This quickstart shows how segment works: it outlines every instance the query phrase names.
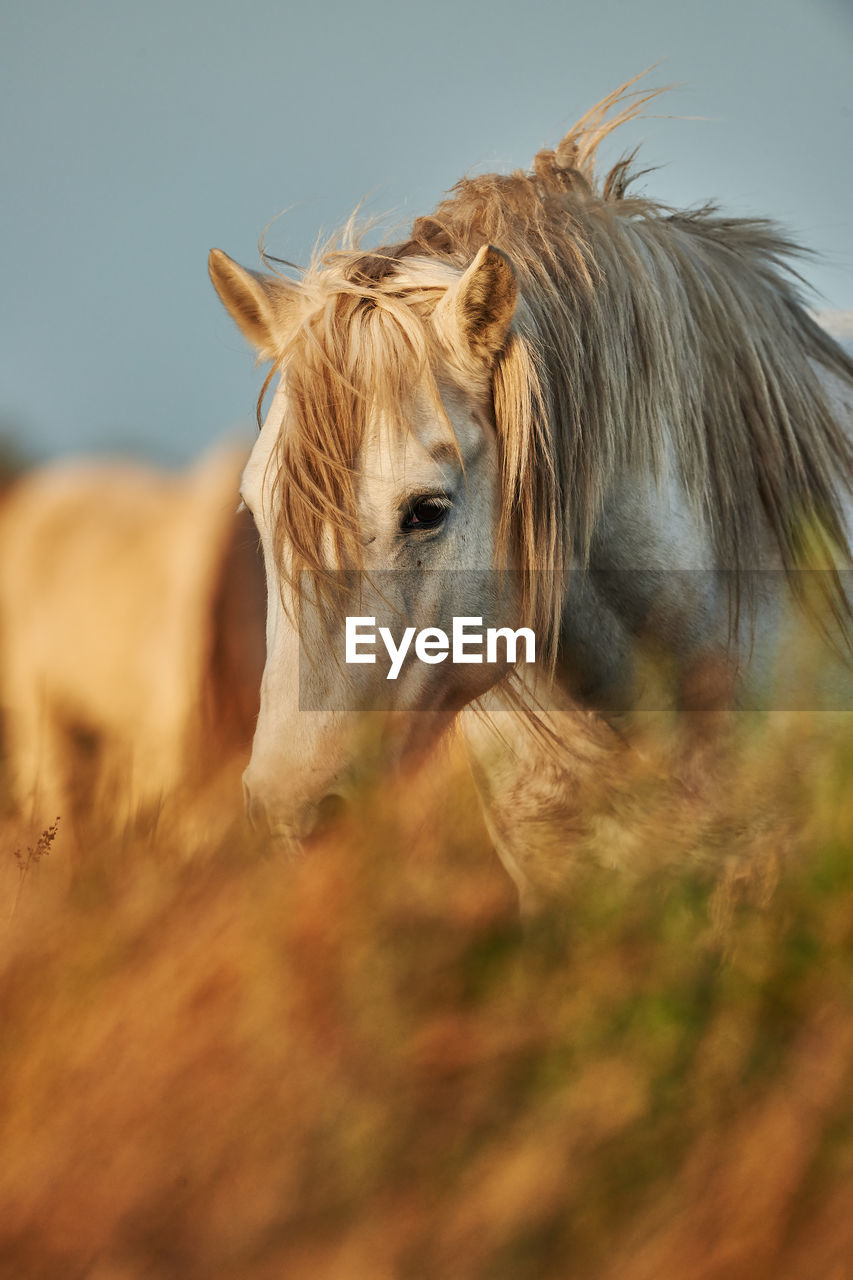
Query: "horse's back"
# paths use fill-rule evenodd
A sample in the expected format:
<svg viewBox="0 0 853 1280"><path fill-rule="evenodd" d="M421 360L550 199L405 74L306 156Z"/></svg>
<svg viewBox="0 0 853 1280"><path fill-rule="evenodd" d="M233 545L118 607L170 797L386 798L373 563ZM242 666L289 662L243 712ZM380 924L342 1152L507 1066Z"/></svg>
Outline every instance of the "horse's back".
<svg viewBox="0 0 853 1280"><path fill-rule="evenodd" d="M124 720L160 697L174 662L176 635L186 621L181 589L192 577L181 532L186 519L181 480L145 468L122 464L70 464L45 468L23 479L10 497L0 530L4 567L0 574L0 591L6 636L17 634L39 668L40 680L65 701L68 714L86 711L106 720Z"/></svg>

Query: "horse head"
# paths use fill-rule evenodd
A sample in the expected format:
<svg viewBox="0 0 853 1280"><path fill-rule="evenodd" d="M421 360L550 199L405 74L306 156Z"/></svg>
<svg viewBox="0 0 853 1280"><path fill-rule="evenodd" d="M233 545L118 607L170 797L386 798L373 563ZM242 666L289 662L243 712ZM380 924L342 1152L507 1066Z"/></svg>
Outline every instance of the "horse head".
<svg viewBox="0 0 853 1280"><path fill-rule="evenodd" d="M368 761L399 762L428 750L452 716L506 674L513 645L476 654L475 618L485 629L513 609L492 573L503 540L501 490L507 451L497 432L491 387L496 362L510 341L518 297L515 274L505 255L484 245L466 269L410 258L377 273L377 260L341 253L302 282L246 271L218 250L210 255L210 273L220 299L261 358L274 360L280 383L243 475L241 497L254 516L263 549L268 587L267 656L252 755L244 780L250 815L284 840L301 840L349 800Z"/></svg>

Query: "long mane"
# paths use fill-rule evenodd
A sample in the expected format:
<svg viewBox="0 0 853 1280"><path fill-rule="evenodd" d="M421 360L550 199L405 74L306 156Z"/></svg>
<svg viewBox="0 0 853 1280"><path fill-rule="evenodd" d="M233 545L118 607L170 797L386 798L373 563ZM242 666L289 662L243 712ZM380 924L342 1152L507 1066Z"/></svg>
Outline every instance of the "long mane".
<svg viewBox="0 0 853 1280"><path fill-rule="evenodd" d="M405 419L406 397L417 382L434 387L442 362L428 320L453 275L466 268L482 244L494 244L508 255L517 273L522 299L510 338L493 371L493 402L501 460L502 520L499 554L508 550L525 577L529 616L555 644L568 566L588 563L605 495L618 472L635 467L662 479L674 457L689 499L708 522L721 564L739 584L743 570L761 564L768 528L786 570L850 564L839 494L853 484L853 454L815 369L828 370L853 391L853 362L809 316L794 263L804 251L767 220L726 218L712 205L680 212L631 193L634 153L598 179L595 160L601 139L641 110L653 93L629 93L624 85L581 119L554 149L539 152L530 171L463 178L430 216L416 220L407 240L372 251L335 245L318 254L303 279L302 309L275 366L287 374L291 411L279 448L281 506L278 535L291 549L291 572L328 568L329 530L338 564L359 559L354 473L368 415L379 406ZM837 574L829 592L836 615L849 619Z"/></svg>

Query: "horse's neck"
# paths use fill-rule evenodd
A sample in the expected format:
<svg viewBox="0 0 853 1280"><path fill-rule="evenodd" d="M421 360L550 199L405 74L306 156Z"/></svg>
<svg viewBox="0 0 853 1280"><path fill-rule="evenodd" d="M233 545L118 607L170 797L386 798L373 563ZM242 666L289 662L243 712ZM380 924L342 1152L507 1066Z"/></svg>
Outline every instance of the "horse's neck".
<svg viewBox="0 0 853 1280"><path fill-rule="evenodd" d="M645 639L659 651L661 657L683 665L695 651L710 644L725 645L728 609L709 531L690 504L675 472L659 485L650 477L625 477L613 485L593 538L589 568L576 568L572 575L561 626L560 673L575 693L594 706L617 709L631 702L640 647Z"/></svg>
<svg viewBox="0 0 853 1280"><path fill-rule="evenodd" d="M837 376L818 367L816 371L836 417L853 449L853 388ZM838 331L829 323L826 327L853 358L853 313L833 313L837 318ZM846 528L848 547L853 550L853 490L848 488L839 494L842 514Z"/></svg>
<svg viewBox="0 0 853 1280"><path fill-rule="evenodd" d="M836 416L853 448L853 389L849 383L817 366L816 371ZM853 311L823 311L814 315L818 322L835 340L849 356L853 359ZM848 489L840 494L842 511L845 521L849 548L853 549L853 491Z"/></svg>
<svg viewBox="0 0 853 1280"><path fill-rule="evenodd" d="M787 623L791 601L778 548L769 533L745 568L756 573L755 612L743 618L738 632L733 637L730 586L735 566L720 562L712 531L704 516L689 500L673 456L666 476L658 482L652 476L622 475L611 486L593 537L589 569L577 569L572 576L562 619L559 670L565 684L589 704L603 709L634 705L639 663L650 653L669 667L676 686L690 682L711 654L727 655L743 679L763 681L776 656L775 635ZM853 395L849 386L821 370L817 371L838 418L853 439ZM840 494L849 546L853 546L853 493Z"/></svg>

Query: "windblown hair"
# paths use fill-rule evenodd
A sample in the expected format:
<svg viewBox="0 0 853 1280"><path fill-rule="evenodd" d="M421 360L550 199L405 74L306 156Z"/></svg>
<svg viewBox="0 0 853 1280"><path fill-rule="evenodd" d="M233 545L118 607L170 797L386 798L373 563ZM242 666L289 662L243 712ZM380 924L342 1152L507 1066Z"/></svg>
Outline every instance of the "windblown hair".
<svg viewBox="0 0 853 1280"><path fill-rule="evenodd" d="M501 523L498 554L522 572L528 618L546 643L556 641L569 566L586 564L608 486L623 467L665 476L672 446L688 497L712 530L720 565L736 572L759 564L769 529L787 571L802 568L809 548L824 568L851 562L840 512L839 493L853 483L853 457L812 362L853 386L853 362L807 314L793 262L803 251L767 220L726 218L710 205L682 213L632 194L634 152L598 181L595 171L597 147L613 129L636 115L655 93L629 93L624 85L582 118L553 150L540 151L530 172L464 178L430 216L415 220L409 240L368 253L352 241L320 251L303 278L298 312L275 366L287 376L291 415L279 445L281 505L277 536L288 545L292 580L305 568L319 575L333 563L357 565L359 544L355 492L358 452L370 413L385 410L404 422L414 387L435 386L447 363L429 320L448 285L486 243L502 249L515 268L522 299L508 340L493 369L492 395L501 466ZM831 592L835 615L848 619L837 574Z"/></svg>

